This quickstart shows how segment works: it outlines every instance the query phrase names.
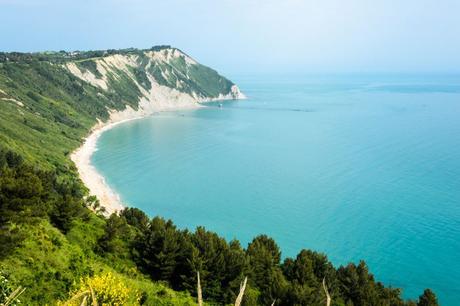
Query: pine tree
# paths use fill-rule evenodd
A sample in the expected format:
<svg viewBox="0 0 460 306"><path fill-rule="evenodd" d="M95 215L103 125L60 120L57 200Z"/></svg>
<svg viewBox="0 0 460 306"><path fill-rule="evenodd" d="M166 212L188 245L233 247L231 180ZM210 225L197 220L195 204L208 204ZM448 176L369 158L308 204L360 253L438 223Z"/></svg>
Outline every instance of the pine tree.
<svg viewBox="0 0 460 306"><path fill-rule="evenodd" d="M417 304L417 306L437 306L439 305L436 297L434 293L429 289L425 289L423 293L419 298L419 300Z"/></svg>

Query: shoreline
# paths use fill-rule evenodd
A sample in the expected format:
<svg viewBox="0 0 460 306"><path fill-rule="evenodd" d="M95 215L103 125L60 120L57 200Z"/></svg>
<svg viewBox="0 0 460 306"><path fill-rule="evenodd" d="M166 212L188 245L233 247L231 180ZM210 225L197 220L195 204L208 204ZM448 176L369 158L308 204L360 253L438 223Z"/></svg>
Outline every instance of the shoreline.
<svg viewBox="0 0 460 306"><path fill-rule="evenodd" d="M108 185L104 177L97 170L91 162L91 158L97 147L97 142L102 133L120 124L130 121L149 117L161 112L194 109L205 107L203 104L207 102L223 101L228 100L236 100L233 98L224 96L219 98L196 101L192 103L180 103L179 105L173 102L152 107L153 106L145 107L143 100L139 104L139 110L134 110L128 106L122 111L110 111L110 119L104 122L98 119L98 123L92 127L89 134L84 140L80 147L73 151L70 157L77 169L80 178L89 191L89 195L95 195L100 202L100 206L106 209L105 215L109 215L117 212L123 209L127 206L122 200L119 194ZM247 98L243 95L237 99L244 99Z"/></svg>
<svg viewBox="0 0 460 306"><path fill-rule="evenodd" d="M101 206L105 208L107 215L123 209L125 205L123 204L119 195L106 183L105 179L96 169L91 162L91 158L97 147L97 142L102 133L114 127L119 124L129 121L139 119L143 117L129 119L113 122L107 121L106 123L100 122L95 125L91 130L89 135L85 139L82 145L71 154L71 159L77 167L78 173L80 178L88 189L90 195L95 195L99 201Z"/></svg>
<svg viewBox="0 0 460 306"><path fill-rule="evenodd" d="M156 111L138 114L137 116L126 116L123 114L126 110L119 112L112 112L109 121L103 122L98 119L99 122L91 128L90 133L84 140L81 146L71 153L70 157L76 166L80 178L88 189L90 195L96 196L100 203L100 206L105 208L107 215L120 211L126 207L126 203L123 203L119 194L108 185L103 175L100 174L91 162L91 157L97 149L97 142L100 136L105 132L120 124L135 120L146 118L161 112L182 110L191 109L196 109L202 107L198 104L193 106L160 109Z"/></svg>

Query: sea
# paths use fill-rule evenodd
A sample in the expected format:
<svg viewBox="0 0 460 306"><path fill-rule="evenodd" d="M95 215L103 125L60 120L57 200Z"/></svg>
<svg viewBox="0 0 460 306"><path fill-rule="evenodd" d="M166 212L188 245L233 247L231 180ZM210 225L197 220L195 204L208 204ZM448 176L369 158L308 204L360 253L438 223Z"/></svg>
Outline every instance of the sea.
<svg viewBox="0 0 460 306"><path fill-rule="evenodd" d="M147 214L172 219L178 227L193 230L198 226L204 226L229 240L236 238L245 246L258 234L267 234L275 239L285 257L294 257L303 248L325 253L336 267L364 260L376 278L388 286L402 288L404 298L417 298L425 288L433 288L442 305L455 306L460 304L460 75L415 75L244 75L232 77L249 99L211 103L199 109L164 112L142 119L123 123L102 134L91 162L126 204L144 210Z"/></svg>

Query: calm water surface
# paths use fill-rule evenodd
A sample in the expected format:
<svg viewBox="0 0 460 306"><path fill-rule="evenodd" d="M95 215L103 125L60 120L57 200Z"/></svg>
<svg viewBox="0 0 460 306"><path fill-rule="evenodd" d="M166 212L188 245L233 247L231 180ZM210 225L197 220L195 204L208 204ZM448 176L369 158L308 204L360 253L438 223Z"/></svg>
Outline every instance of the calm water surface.
<svg viewBox="0 0 460 306"><path fill-rule="evenodd" d="M148 118L123 124L103 134L92 162L126 203L144 210L152 216L157 215L172 219L178 226L191 229L203 225L229 239L237 238L245 244L258 234L265 233L275 237L285 256L294 256L304 247L327 253L335 265L364 259L378 279L389 285L403 288L405 297L416 298L426 286L434 289L443 305L458 305L460 295L460 77L450 76L373 76L349 77L244 77L235 80L250 99L244 101L226 102L221 109L215 105L197 110L162 113Z"/></svg>

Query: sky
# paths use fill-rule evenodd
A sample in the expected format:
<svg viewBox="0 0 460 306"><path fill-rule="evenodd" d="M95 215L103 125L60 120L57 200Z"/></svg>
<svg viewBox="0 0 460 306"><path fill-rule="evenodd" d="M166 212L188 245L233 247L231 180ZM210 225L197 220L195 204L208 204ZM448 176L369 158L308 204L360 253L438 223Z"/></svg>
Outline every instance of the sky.
<svg viewBox="0 0 460 306"><path fill-rule="evenodd" d="M135 47L148 48L154 45L168 44L179 48L199 61L222 72L232 74L259 73L429 73L460 73L460 0L240 0L80 0L76 1L60 0L0 0L0 51L89 50Z"/></svg>

